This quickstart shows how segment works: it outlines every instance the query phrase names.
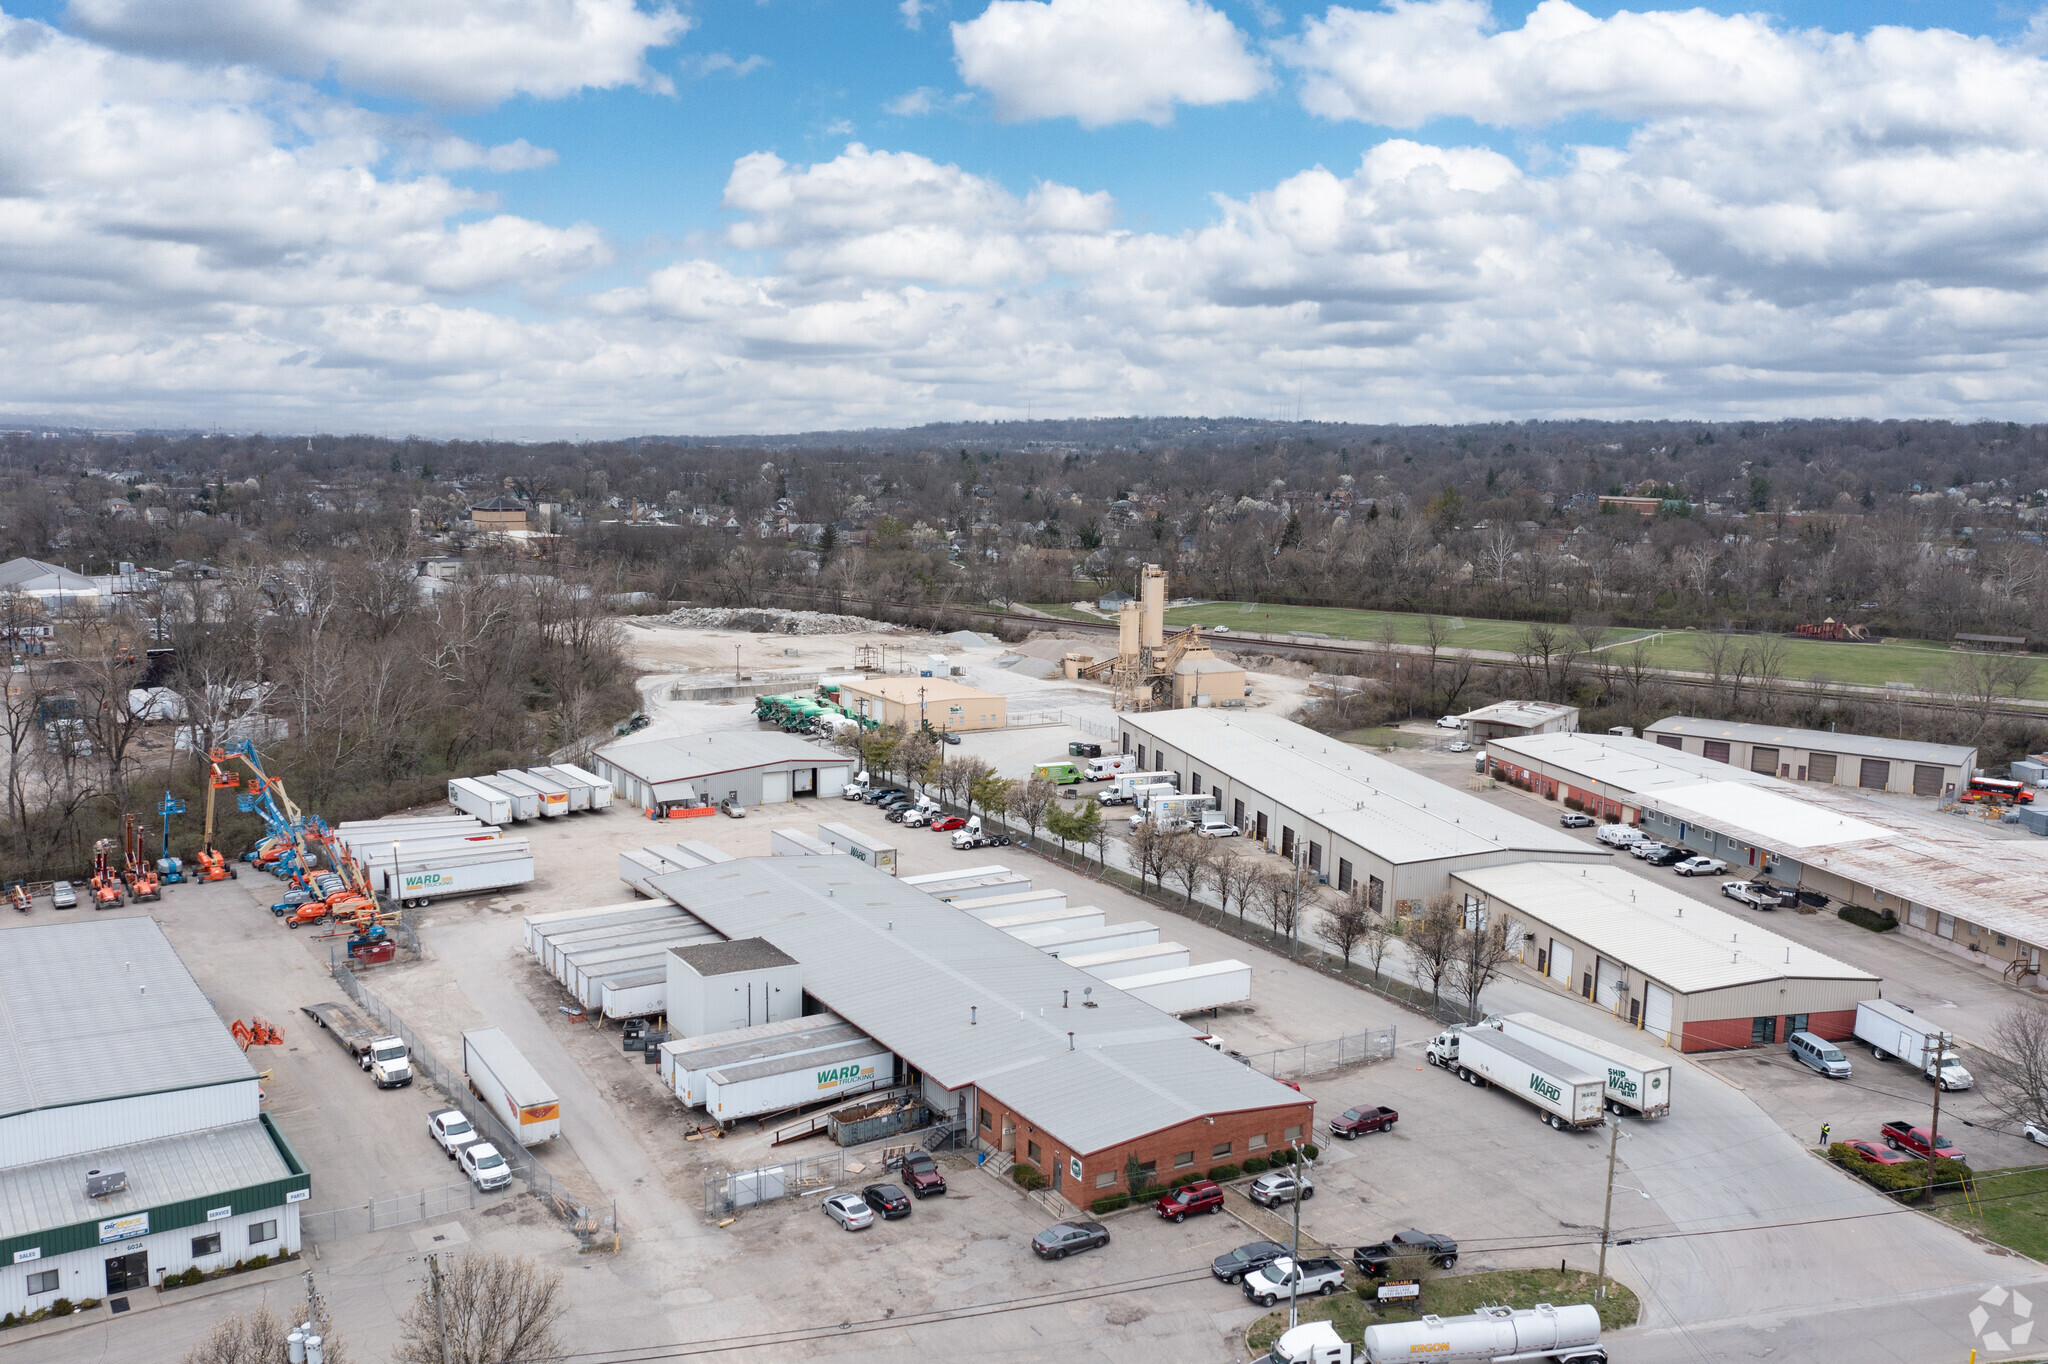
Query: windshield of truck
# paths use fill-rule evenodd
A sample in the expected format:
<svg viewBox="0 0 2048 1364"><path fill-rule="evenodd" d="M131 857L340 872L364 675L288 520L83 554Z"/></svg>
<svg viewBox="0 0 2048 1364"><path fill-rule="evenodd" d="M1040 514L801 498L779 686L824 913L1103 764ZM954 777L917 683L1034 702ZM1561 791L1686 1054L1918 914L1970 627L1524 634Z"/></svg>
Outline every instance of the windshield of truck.
<svg viewBox="0 0 2048 1364"><path fill-rule="evenodd" d="M380 1046L375 1049L374 1056L379 1063L385 1063L404 1060L406 1056L406 1050L402 1044L394 1044L385 1046Z"/></svg>
<svg viewBox="0 0 2048 1364"><path fill-rule="evenodd" d="M478 1169L489 1169L501 1166L505 1163L502 1157L494 1151L480 1155L475 1162Z"/></svg>
<svg viewBox="0 0 2048 1364"><path fill-rule="evenodd" d="M445 1133L451 1141L474 1135L473 1128L464 1120L457 1119L448 1123L445 1128Z"/></svg>

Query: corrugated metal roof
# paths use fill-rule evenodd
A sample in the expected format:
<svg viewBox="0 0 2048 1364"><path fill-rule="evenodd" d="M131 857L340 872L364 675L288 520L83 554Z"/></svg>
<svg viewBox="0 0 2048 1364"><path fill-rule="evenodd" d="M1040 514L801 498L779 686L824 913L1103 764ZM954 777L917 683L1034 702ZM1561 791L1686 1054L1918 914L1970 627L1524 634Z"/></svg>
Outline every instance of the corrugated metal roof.
<svg viewBox="0 0 2048 1364"><path fill-rule="evenodd" d="M1825 808L1786 792L1752 783L1704 782L1664 792L1649 802L1652 808L1681 817L1692 817L1720 831L1757 830L1750 842L1757 846L1804 850L1817 847L1863 843L1893 836L1893 830L1838 810Z"/></svg>
<svg viewBox="0 0 2048 1364"><path fill-rule="evenodd" d="M247 1122L185 1135L79 1155L0 1171L0 1240L113 1217L181 1201L202 1198L290 1176L292 1172L260 1122ZM86 1198L84 1191L87 1170L122 1170L128 1179L128 1189L104 1198Z"/></svg>
<svg viewBox="0 0 2048 1364"><path fill-rule="evenodd" d="M1561 703L1534 701L1501 701L1479 708L1456 717L1461 721L1530 725L1543 723L1569 712L1575 712L1577 708Z"/></svg>
<svg viewBox="0 0 2048 1364"><path fill-rule="evenodd" d="M778 732L722 731L714 733L613 744L597 750L594 756L650 785L684 781L743 769L786 763L806 765L846 765L847 757Z"/></svg>
<svg viewBox="0 0 2048 1364"><path fill-rule="evenodd" d="M947 1089L977 1084L1083 1155L1207 1114L1303 1102L1296 1092L1193 1041L1196 1030L1109 985L854 859L751 858L658 878L658 889L728 936L763 936L803 963L806 992Z"/></svg>
<svg viewBox="0 0 2048 1364"><path fill-rule="evenodd" d="M1456 872L1453 877L1490 900L1546 924L1679 993L1688 993L1787 978L1879 981L1874 976L1760 927L1753 918L1739 918L1618 867L1531 862Z"/></svg>
<svg viewBox="0 0 2048 1364"><path fill-rule="evenodd" d="M863 1039L816 1052L776 1055L745 1063L733 1062L705 1071L708 1078L722 1086L797 1072L825 1069L856 1060L890 1055L889 1050L871 1039Z"/></svg>
<svg viewBox="0 0 2048 1364"><path fill-rule="evenodd" d="M851 1024L839 1023L828 1027L795 1029L784 1028L781 1024L761 1025L782 1030L770 1035L755 1036L714 1046L679 1046L674 1043L664 1043L660 1046L687 1070L696 1071L749 1063L770 1057L812 1053L850 1043L860 1043L872 1050L880 1046ZM688 1039L693 1044L703 1039Z"/></svg>
<svg viewBox="0 0 2048 1364"><path fill-rule="evenodd" d="M1490 755L1554 767L1585 779L1578 784L1588 789L1629 796L1653 794L1706 781L1764 784L1776 778L1638 738L1577 733L1520 736L1487 740L1486 747Z"/></svg>
<svg viewBox="0 0 2048 1364"><path fill-rule="evenodd" d="M1715 720L1670 716L1645 727L1644 735L1665 734L1694 738L1707 738L1770 746L1952 766L1975 765L1976 748L1828 731L1819 731Z"/></svg>
<svg viewBox="0 0 2048 1364"><path fill-rule="evenodd" d="M1202 709L1121 715L1119 724L1184 751L1212 783L1216 773L1258 791L1390 863L1400 865L1511 851L1578 859L1604 855L1575 838L1290 721L1257 712L1227 716Z"/></svg>
<svg viewBox="0 0 2048 1364"><path fill-rule="evenodd" d="M46 1108L255 1079L254 1070L153 918L130 917L27 926L0 931L0 1117Z"/></svg>

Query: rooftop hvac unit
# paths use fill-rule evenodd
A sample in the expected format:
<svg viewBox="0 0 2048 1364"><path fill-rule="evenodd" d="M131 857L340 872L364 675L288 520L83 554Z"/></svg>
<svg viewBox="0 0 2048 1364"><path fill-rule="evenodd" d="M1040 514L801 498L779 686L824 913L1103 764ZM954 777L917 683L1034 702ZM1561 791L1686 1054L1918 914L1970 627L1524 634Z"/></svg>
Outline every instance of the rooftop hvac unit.
<svg viewBox="0 0 2048 1364"><path fill-rule="evenodd" d="M127 1190L128 1182L124 1170L115 1169L106 1171L89 1170L86 1177L85 1194L88 1198L104 1198Z"/></svg>

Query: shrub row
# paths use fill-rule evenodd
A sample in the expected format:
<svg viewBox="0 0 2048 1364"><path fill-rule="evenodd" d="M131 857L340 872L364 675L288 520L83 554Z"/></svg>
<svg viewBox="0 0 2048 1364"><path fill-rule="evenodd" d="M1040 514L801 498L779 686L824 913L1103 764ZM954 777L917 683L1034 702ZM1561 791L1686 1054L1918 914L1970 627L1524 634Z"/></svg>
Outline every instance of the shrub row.
<svg viewBox="0 0 2048 1364"><path fill-rule="evenodd" d="M1090 1206L1091 1211L1097 1214L1103 1214L1120 1210L1131 1205L1132 1199L1129 1194L1119 1193L1096 1199Z"/></svg>
<svg viewBox="0 0 2048 1364"><path fill-rule="evenodd" d="M1913 1161L1899 1165L1885 1165L1867 1160L1844 1143L1837 1142L1830 1145L1828 1153L1830 1159L1873 1186L1894 1196L1902 1202L1918 1202L1931 1191L1958 1188L1974 1178L1968 1165L1948 1159L1933 1162Z"/></svg>
<svg viewBox="0 0 2048 1364"><path fill-rule="evenodd" d="M1275 1151L1268 1165L1293 1165L1297 1159L1294 1148L1286 1147ZM1319 1147L1313 1143L1307 1143L1303 1148L1302 1154L1309 1160L1315 1160L1319 1154Z"/></svg>
<svg viewBox="0 0 2048 1364"><path fill-rule="evenodd" d="M1238 1166L1233 1164L1226 1164L1210 1169L1207 1173L1206 1177L1213 1182L1224 1183L1239 1177L1242 1172Z"/></svg>
<svg viewBox="0 0 2048 1364"><path fill-rule="evenodd" d="M1243 1173L1256 1175L1264 1172L1270 1168L1272 1162L1262 1157L1250 1157L1242 1165Z"/></svg>
<svg viewBox="0 0 2048 1364"><path fill-rule="evenodd" d="M1010 1173L1014 1182L1027 1191L1031 1191L1045 1187L1047 1180L1037 1169L1027 1164L1017 1163L1012 1166Z"/></svg>

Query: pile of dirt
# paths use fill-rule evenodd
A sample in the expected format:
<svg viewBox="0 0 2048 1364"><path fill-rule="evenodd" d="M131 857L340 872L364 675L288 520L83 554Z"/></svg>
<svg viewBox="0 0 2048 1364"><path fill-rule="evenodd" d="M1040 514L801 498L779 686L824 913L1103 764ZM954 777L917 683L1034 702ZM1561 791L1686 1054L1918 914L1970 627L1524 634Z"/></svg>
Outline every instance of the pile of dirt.
<svg viewBox="0 0 2048 1364"><path fill-rule="evenodd" d="M742 630L754 633L801 635L887 633L914 633L899 625L852 616L797 610L762 608L683 607L658 617L646 618L636 623L643 625Z"/></svg>

